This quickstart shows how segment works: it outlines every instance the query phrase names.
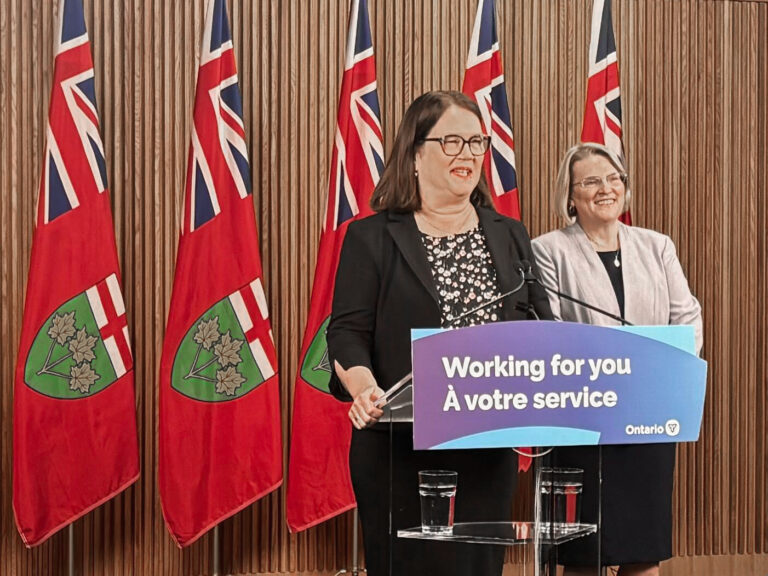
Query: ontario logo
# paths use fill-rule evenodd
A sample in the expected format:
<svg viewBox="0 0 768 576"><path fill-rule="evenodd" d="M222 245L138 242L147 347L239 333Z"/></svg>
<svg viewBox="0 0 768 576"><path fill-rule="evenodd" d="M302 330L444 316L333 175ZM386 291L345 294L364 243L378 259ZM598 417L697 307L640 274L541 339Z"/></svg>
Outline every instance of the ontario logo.
<svg viewBox="0 0 768 576"><path fill-rule="evenodd" d="M327 329L330 319L329 315L321 325L315 334L305 355L301 370L301 378L316 389L322 392L330 394L329 386L331 374L331 368L328 355L326 336Z"/></svg>
<svg viewBox="0 0 768 576"><path fill-rule="evenodd" d="M34 339L25 367L25 381L27 385L41 394L58 399L80 399L92 396L102 391L132 369L132 358L126 321L124 303L116 275L113 274L61 305L45 322Z"/></svg>
<svg viewBox="0 0 768 576"><path fill-rule="evenodd" d="M178 349L173 364L171 383L173 389L188 397L205 402L221 402L237 399L253 391L276 373L276 355L268 318L266 300L260 280L257 279L216 303L199 318L187 332Z"/></svg>

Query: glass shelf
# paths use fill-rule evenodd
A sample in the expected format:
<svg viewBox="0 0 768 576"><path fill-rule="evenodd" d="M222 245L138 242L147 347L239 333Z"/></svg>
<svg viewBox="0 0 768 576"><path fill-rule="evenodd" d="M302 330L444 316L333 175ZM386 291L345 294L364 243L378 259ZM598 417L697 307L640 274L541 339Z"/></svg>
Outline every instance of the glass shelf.
<svg viewBox="0 0 768 576"><path fill-rule="evenodd" d="M469 523L455 523L453 529L453 535L443 535L423 533L420 527L411 528L397 531L397 537L404 538L484 544L511 545L518 545L532 542L534 534L534 522L471 522ZM596 532L597 528L596 524L562 524L552 528L548 525L540 525L541 544L556 545L561 544Z"/></svg>

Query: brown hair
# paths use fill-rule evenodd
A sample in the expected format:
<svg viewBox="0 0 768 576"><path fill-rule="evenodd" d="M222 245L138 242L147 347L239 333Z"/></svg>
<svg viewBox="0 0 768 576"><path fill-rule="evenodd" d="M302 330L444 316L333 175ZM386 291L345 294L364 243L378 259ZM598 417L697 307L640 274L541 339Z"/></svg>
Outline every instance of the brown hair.
<svg viewBox="0 0 768 576"><path fill-rule="evenodd" d="M432 91L423 94L414 100L405 113L399 129L387 164L370 200L370 206L375 211L391 210L399 212L411 212L421 209L421 199L414 167L416 153L431 130L449 107L455 106L465 109L476 115L482 124L482 117L476 103L463 93L454 91ZM483 170L480 179L469 198L473 205L494 208Z"/></svg>
<svg viewBox="0 0 768 576"><path fill-rule="evenodd" d="M552 196L553 207L555 214L571 225L576 219L576 214L569 211L569 202L571 197L572 177L572 169L574 164L591 156L601 156L607 159L620 174L627 174L624 160L608 148L602 145L594 143L581 143L570 148L566 153L560 165L556 183ZM625 185L625 192L624 205L622 211L629 209L631 200L631 191L628 181Z"/></svg>

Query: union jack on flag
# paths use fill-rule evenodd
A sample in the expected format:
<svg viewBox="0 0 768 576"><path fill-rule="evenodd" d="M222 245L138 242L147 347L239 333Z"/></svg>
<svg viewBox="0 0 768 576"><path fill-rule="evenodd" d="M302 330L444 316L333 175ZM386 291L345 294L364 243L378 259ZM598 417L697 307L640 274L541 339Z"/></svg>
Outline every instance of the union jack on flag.
<svg viewBox="0 0 768 576"><path fill-rule="evenodd" d="M589 75L585 111L582 128L581 141L603 144L623 159L622 128L622 113L616 43L613 30L611 0L594 0L589 51ZM621 217L622 222L630 224L632 219L628 210Z"/></svg>
<svg viewBox="0 0 768 576"><path fill-rule="evenodd" d="M225 19L222 27L205 27L202 43L189 156L186 197L187 201L183 232L190 232L214 218L221 210L217 189L223 188L236 190L240 198L244 198L251 193L251 183L243 120L242 105L232 42L228 27ZM200 138L200 134L216 134L215 138Z"/></svg>
<svg viewBox="0 0 768 576"><path fill-rule="evenodd" d="M515 163L514 142L498 40L494 0L480 0L473 28L462 91L477 102L483 118L484 128L491 138L491 147L484 161L486 175L496 208L501 213L516 219L520 218L519 196Z"/></svg>
<svg viewBox="0 0 768 576"><path fill-rule="evenodd" d="M100 134L94 83L94 75L87 32L82 15L78 16L80 8L76 2L63 2L57 37L55 77L52 88L50 109L59 113L49 115L41 185L42 205L38 205L38 221L46 224L70 210L77 208L81 203L83 195L101 193L107 189L105 154Z"/></svg>
<svg viewBox="0 0 768 576"><path fill-rule="evenodd" d="M372 43L366 1L352 2L349 32L345 58L345 71L339 106L330 177L330 195L327 209L332 212L325 217L324 226L331 225L333 230L360 214L359 199L366 205L372 189L377 184L384 167L384 150Z"/></svg>
<svg viewBox="0 0 768 576"><path fill-rule="evenodd" d="M287 518L290 530L295 532L306 529L354 507L355 501L348 470L348 456L351 431L344 404L336 401L329 393L330 370L324 333L329 319L338 260L348 223L354 219L370 215L369 199L384 169L384 155L373 46L366 0L351 0L345 61L330 168L328 201L324 218L308 319L303 341L295 389L287 495ZM316 474L319 469L325 470L321 478Z"/></svg>

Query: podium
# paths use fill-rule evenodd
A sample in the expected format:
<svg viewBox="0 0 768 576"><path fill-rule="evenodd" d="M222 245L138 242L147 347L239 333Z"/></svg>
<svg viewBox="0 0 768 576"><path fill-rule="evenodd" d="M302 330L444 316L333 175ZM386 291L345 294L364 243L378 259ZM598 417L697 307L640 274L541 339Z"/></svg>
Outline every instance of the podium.
<svg viewBox="0 0 768 576"><path fill-rule="evenodd" d="M394 529L393 537L401 539L470 544L477 546L491 545L520 547L524 558L534 566L534 575L556 574L558 546L597 533L599 529L599 522L557 525L553 522L547 523L540 518L540 507L533 506L532 515L525 519L513 518L511 506L508 511L509 521L481 522L455 522L452 535L440 535L423 533L420 525L403 527L395 525L391 511L398 504L391 490L389 496L390 525ZM392 458L392 439L397 431L402 433L403 428L413 426L412 385L408 385L393 397L382 418L389 428L390 440L390 466L397 467L396 458ZM541 489L536 479L541 470L540 459L535 459L531 471L526 476L533 480L528 485L517 489L526 488L532 493L528 495L532 502ZM464 486L460 477L456 500L461 500ZM596 554L593 563L595 575L599 574L599 555ZM550 490L550 510L555 508L555 492ZM556 463L549 454L546 458L545 465L552 465ZM418 488L414 479L414 491ZM398 572L390 571L392 576Z"/></svg>
<svg viewBox="0 0 768 576"><path fill-rule="evenodd" d="M546 447L595 445L598 455L597 478L602 478L601 444L662 443L698 440L706 386L706 364L695 356L692 326L621 327L611 328L569 323L541 322L507 322L450 330L413 330L413 383L391 397L383 419L392 439L396 431L412 425L414 451L504 449L523 446ZM590 536L597 551L587 564L600 574L600 506L595 521L580 523L543 522L540 505L546 496L550 511L557 509L555 490L544 491L539 480L542 466L557 466L558 449L543 460L534 459L531 517L494 521L463 521L458 516L451 535L424 534L419 526L398 526L393 519L392 508L399 505L390 489L390 535L399 539L525 547L537 574L554 574L560 546ZM601 480L592 499L600 503ZM390 464L394 470L399 463L390 450ZM455 499L462 499L461 477Z"/></svg>

